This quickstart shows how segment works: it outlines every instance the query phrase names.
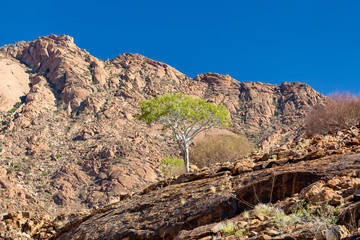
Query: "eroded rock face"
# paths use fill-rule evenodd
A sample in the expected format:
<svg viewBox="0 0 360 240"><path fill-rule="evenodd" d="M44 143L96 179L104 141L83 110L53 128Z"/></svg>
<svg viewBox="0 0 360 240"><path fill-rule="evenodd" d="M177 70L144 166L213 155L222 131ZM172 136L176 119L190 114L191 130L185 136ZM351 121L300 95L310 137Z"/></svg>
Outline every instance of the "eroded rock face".
<svg viewBox="0 0 360 240"><path fill-rule="evenodd" d="M30 85L29 75L25 71L24 67L21 67L19 63L13 60L3 57L0 53L0 111L8 111L13 107L15 103L21 102L21 98L28 94L30 90L29 83Z"/></svg>

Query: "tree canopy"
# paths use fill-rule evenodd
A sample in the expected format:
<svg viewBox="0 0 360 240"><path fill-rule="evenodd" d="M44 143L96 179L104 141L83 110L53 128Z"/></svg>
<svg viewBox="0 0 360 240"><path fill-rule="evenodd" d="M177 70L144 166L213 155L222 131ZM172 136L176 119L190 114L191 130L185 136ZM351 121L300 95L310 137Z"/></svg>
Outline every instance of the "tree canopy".
<svg viewBox="0 0 360 240"><path fill-rule="evenodd" d="M157 97L153 99L140 101L141 114L137 115L137 118L149 124L156 122L163 124L167 128L172 130L177 141L184 158L186 170L189 173L189 149L188 151L189 142L199 133L213 127L227 127L231 122L230 116L225 106L213 104L205 101L204 99L194 98L181 93L173 94L170 93L165 95Z"/></svg>

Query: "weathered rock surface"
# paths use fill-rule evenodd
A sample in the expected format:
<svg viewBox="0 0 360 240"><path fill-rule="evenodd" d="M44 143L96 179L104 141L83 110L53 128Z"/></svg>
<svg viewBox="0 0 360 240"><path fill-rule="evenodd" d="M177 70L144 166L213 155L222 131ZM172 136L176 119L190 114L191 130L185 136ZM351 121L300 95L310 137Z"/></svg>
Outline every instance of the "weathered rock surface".
<svg viewBox="0 0 360 240"><path fill-rule="evenodd" d="M30 90L29 83L30 85L29 75L25 72L26 66L21 66L19 62L12 59L3 58L0 54L0 111L10 110L16 103L21 102L21 98L28 94Z"/></svg>

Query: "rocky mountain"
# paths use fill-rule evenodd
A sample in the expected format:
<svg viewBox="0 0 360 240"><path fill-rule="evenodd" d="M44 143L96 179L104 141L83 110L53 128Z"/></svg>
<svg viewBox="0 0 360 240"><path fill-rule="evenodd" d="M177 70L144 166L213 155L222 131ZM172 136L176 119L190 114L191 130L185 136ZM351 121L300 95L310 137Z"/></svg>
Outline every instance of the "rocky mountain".
<svg viewBox="0 0 360 240"><path fill-rule="evenodd" d="M291 143L302 135L302 122L305 115L315 104L324 100L323 96L304 83L283 83L279 86L257 82L240 82L227 75L212 73L200 74L194 78L190 78L167 64L152 60L138 54L122 54L110 61L103 61L92 56L87 51L77 47L72 37L51 35L29 42L21 42L0 47L0 106L1 112L0 149L0 184L1 212L20 210L52 214L74 210L95 208L118 201L119 197L131 192L137 192L152 183L162 179L162 174L158 167L160 161L167 156L180 154L169 132L162 131L160 125L148 126L134 119L133 115L139 112L138 101L154 97L160 94L180 92L218 104L224 104L231 113L233 124L228 130L237 134L244 134L266 152L276 147Z"/></svg>

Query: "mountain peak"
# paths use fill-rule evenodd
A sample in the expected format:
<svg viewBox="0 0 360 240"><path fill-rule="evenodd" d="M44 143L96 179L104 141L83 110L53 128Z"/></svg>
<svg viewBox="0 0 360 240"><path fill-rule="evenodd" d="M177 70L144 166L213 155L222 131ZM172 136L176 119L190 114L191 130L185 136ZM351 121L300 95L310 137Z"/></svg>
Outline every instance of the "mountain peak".
<svg viewBox="0 0 360 240"><path fill-rule="evenodd" d="M62 34L63 35L59 35L51 34L51 35L39 37L37 40L48 40L50 39L55 41L55 43L74 43L74 38L68 35Z"/></svg>

